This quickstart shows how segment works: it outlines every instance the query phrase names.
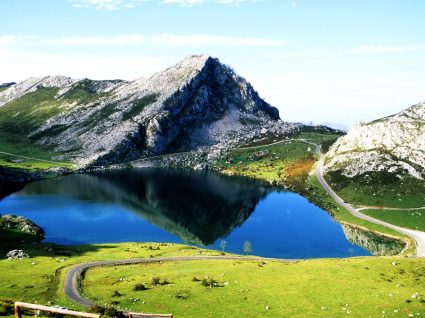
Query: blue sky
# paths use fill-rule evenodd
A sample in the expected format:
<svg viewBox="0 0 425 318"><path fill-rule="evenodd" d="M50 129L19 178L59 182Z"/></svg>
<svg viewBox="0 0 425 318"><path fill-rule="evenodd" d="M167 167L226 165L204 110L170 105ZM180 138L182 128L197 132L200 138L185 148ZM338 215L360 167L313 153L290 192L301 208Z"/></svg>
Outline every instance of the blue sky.
<svg viewBox="0 0 425 318"><path fill-rule="evenodd" d="M113 78L133 79L146 76L167 67L190 54L209 54L232 66L239 74L247 78L268 102L278 107L284 120L322 123L329 122L349 126L356 120L369 120L394 113L425 99L425 18L425 1L419 0L224 0L0 0L0 82L21 81L29 77L60 74L78 78L108 79Z"/></svg>

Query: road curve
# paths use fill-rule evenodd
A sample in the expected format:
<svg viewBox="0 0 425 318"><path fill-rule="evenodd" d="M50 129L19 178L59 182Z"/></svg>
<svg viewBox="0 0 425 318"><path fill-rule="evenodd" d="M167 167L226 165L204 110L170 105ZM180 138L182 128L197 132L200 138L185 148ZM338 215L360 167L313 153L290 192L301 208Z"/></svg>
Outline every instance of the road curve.
<svg viewBox="0 0 425 318"><path fill-rule="evenodd" d="M82 295L80 293L80 286L79 286L81 274L85 271L90 268L102 266L115 266L137 264L141 264L176 261L210 260L223 260L264 261L287 262L294 262L299 260L287 259L264 258L258 257L216 256L184 256L180 257L169 257L147 258L143 258L122 260L97 261L74 265L68 271L65 278L64 287L65 295L71 299L74 302L85 307L89 307L93 305L93 303Z"/></svg>
<svg viewBox="0 0 425 318"><path fill-rule="evenodd" d="M425 257L425 232L404 228L371 217L360 212L351 205L347 203L340 197L335 193L326 181L323 176L323 168L324 156L321 152L321 147L317 144L316 151L320 157L320 159L317 165L316 173L319 181L322 186L327 192L339 205L343 207L347 210L353 215L361 219L377 224L382 225L388 228L392 229L401 233L407 235L415 240L417 245L416 256L419 257Z"/></svg>

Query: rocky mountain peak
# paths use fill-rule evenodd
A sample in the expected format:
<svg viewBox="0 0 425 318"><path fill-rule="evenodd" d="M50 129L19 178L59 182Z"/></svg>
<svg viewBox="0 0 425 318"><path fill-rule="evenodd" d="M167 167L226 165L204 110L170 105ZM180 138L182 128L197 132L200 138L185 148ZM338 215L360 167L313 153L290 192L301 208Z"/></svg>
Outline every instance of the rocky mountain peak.
<svg viewBox="0 0 425 318"><path fill-rule="evenodd" d="M207 146L218 145L238 133L249 132L279 120L279 111L264 101L254 89L251 84L217 59L207 55L192 55L168 68L151 76L128 82L119 80L105 81L96 81L88 79L76 80L62 76L49 76L41 78L31 78L0 92L0 118L2 114L1 109L8 105L3 117L21 116L26 122L26 135L38 145L45 146L78 159L80 163L101 165L120 162L167 153L192 150ZM38 114L37 122L31 119L35 110ZM42 93L41 88L57 88L46 92ZM24 100L19 99L29 93L35 93ZM5 122L12 128L16 123ZM18 102L9 104L10 100Z"/></svg>
<svg viewBox="0 0 425 318"><path fill-rule="evenodd" d="M354 125L347 134L346 136L340 138L331 148L326 156L325 167L325 171L330 172L340 171L344 176L352 177L370 172L377 172L394 173L401 177L402 175L406 174L419 179L425 178L425 103L419 103L397 114L373 121L369 123Z"/></svg>

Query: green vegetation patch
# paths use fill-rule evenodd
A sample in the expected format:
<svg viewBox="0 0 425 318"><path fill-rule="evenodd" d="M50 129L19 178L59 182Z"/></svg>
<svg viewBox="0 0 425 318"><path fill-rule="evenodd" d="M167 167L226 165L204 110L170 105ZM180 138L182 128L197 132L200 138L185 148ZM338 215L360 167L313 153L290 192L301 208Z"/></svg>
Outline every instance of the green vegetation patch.
<svg viewBox="0 0 425 318"><path fill-rule="evenodd" d="M33 132L43 124L50 118L63 112L65 108L60 107L60 104L55 97L58 92L58 88L49 88L41 87L34 92L28 93L8 103L0 108L0 132L22 135L28 135Z"/></svg>
<svg viewBox="0 0 425 318"><path fill-rule="evenodd" d="M306 158L313 155L314 147L305 143L298 141L285 141L271 146L260 146L248 148L235 149L230 151L225 158L219 161L217 165L219 170L225 173L246 176L271 182L280 182L284 175L285 166L298 160Z"/></svg>
<svg viewBox="0 0 425 318"><path fill-rule="evenodd" d="M155 243L132 243L64 246L44 243L40 244L30 244L22 243L17 239L13 245L1 247L2 242L0 239L0 250L22 249L31 257L13 261L4 259L4 253L0 257L0 270L1 274L0 285L0 293L2 298L44 304L49 302L72 309L83 310L84 308L73 303L66 297L63 291L63 283L66 272L71 265L98 260L119 260L133 258L143 258L165 256L181 256L220 255L220 252L204 250L179 244ZM15 234L3 234L9 237ZM166 276L158 275L162 278Z"/></svg>
<svg viewBox="0 0 425 318"><path fill-rule="evenodd" d="M338 317L342 316L365 317L381 317L384 311L386 317L406 317L411 314L424 313L425 281L425 261L416 259L388 258L356 258L352 259L313 260L290 263L251 261L214 260L157 263L151 264L94 268L87 271L82 286L84 294L90 299L102 304L114 302L116 308L125 308L139 312L170 313L177 317ZM152 277L166 278L171 284L159 285L151 285ZM136 284L144 284L150 288L142 290L135 290Z"/></svg>
<svg viewBox="0 0 425 318"><path fill-rule="evenodd" d="M109 95L109 93L100 92L99 94L93 87L93 81L88 79L85 79L80 81L74 85L66 93L61 96L61 100L67 101L69 103L73 103L75 102L79 104L89 104Z"/></svg>
<svg viewBox="0 0 425 318"><path fill-rule="evenodd" d="M158 100L159 94L150 94L146 96L145 96L138 100L134 101L131 107L128 111L123 113L123 120L126 120L131 119L135 116L141 113L144 109L146 107L151 104L152 104Z"/></svg>
<svg viewBox="0 0 425 318"><path fill-rule="evenodd" d="M402 253L405 255L409 255L413 254L415 245L411 238L396 231L383 226L366 221L356 217L343 207L339 206L327 192L323 188L315 175L310 178L304 194L303 195L316 205L330 213L333 217L333 218L342 223L346 223L357 226L367 230L387 235L395 239L407 241L410 243L409 247Z"/></svg>
<svg viewBox="0 0 425 318"><path fill-rule="evenodd" d="M425 207L424 209L414 210L377 210L362 210L361 212L370 216L398 226L412 229L421 231L425 231Z"/></svg>
<svg viewBox="0 0 425 318"><path fill-rule="evenodd" d="M346 201L356 205L402 208L412 208L425 206L425 181L414 178L406 174L401 180L395 174L384 172L369 172L362 175L349 178L344 176L339 172L327 173L326 178L339 195Z"/></svg>
<svg viewBox="0 0 425 318"><path fill-rule="evenodd" d="M6 152L18 156L22 156L51 161L56 161L51 158L60 154L47 147L43 147L35 145L37 139L27 137L34 132L50 118L61 113L65 110L55 98L58 88L38 88L37 91L26 94L19 98L8 103L0 108L0 152ZM29 170L36 169L44 169L57 166L69 168L73 166L67 162L51 162L49 163L31 159L17 157L5 154L0 154L0 166Z"/></svg>

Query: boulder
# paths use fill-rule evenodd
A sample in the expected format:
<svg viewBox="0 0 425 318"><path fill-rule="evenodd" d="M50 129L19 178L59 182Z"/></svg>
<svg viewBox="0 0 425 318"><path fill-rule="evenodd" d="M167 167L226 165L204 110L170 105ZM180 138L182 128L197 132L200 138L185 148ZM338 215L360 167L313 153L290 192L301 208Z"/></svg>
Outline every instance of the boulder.
<svg viewBox="0 0 425 318"><path fill-rule="evenodd" d="M13 260L27 258L31 257L25 252L25 251L17 249L16 249L9 251L5 256L6 259Z"/></svg>
<svg viewBox="0 0 425 318"><path fill-rule="evenodd" d="M44 230L40 227L25 217L8 214L9 215L4 215L0 217L0 229L16 230L35 235L41 238L44 237Z"/></svg>

